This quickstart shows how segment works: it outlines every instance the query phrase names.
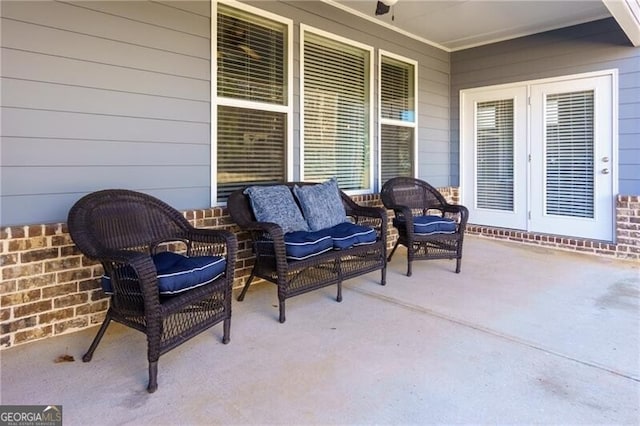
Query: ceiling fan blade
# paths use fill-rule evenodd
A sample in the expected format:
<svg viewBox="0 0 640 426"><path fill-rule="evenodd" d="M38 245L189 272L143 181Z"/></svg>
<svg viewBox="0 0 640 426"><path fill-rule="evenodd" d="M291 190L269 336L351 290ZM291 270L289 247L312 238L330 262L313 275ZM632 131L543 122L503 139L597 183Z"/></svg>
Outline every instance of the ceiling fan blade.
<svg viewBox="0 0 640 426"><path fill-rule="evenodd" d="M381 1L378 1L377 4L376 8L375 15L382 15L388 13L391 7L385 4Z"/></svg>

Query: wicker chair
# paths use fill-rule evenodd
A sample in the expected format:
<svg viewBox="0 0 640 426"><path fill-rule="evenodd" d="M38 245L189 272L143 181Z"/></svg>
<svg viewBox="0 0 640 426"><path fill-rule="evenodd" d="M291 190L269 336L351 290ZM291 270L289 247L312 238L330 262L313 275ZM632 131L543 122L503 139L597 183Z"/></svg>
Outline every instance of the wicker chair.
<svg viewBox="0 0 640 426"><path fill-rule="evenodd" d="M392 225L397 229L399 237L389 256L389 262L397 248L401 244L407 247L407 259L408 263L407 276L411 276L412 272L411 264L413 260L426 259L456 259L456 273L460 273L464 233L468 218L468 209L461 205L456 205L448 203L439 191L429 184L421 180L407 177L395 177L384 183L381 193L383 203L387 209L393 210L395 217Z"/></svg>
<svg viewBox="0 0 640 426"><path fill-rule="evenodd" d="M149 380L147 390L151 393L157 389L157 365L160 356L219 322L223 322L223 344L229 342L233 277L237 247L236 237L228 231L193 228L182 214L165 203L149 195L127 190L103 190L84 196L71 208L68 218L68 228L73 240L81 252L89 258L100 262L104 268L103 289L111 294L110 305L103 323L83 359L84 363L90 361L111 320L142 332L146 335L148 344ZM189 268L181 268L182 263L175 264L161 275L160 257L184 262ZM193 262L201 262L197 268L193 266ZM187 255L179 255L174 251L179 251Z"/></svg>

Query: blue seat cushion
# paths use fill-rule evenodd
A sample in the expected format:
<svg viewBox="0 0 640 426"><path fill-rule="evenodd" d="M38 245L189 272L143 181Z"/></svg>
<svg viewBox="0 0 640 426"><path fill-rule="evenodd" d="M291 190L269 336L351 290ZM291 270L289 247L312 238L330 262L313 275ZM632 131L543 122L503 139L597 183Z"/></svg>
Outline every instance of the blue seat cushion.
<svg viewBox="0 0 640 426"><path fill-rule="evenodd" d="M226 268L226 259L218 256L200 256L188 257L177 253L169 252L162 252L152 256L153 261L157 270L159 291L160 295L171 295L180 293L212 282L224 273ZM111 277L105 273L102 278L101 282L104 292L108 294L112 294ZM126 271L122 271L122 276L126 276L135 277L130 267L125 267Z"/></svg>
<svg viewBox="0 0 640 426"><path fill-rule="evenodd" d="M424 216L419 216L413 217L413 223L414 233L420 235L447 234L451 234L456 232L457 225L456 222L450 219L432 215L426 215ZM404 218L394 218L393 221L394 226L399 227L404 227L406 222Z"/></svg>
<svg viewBox="0 0 640 426"><path fill-rule="evenodd" d="M298 231L285 234L284 237L285 249L287 258L293 260L303 260L327 251L333 249L333 243L331 237L326 233L322 231L318 232Z"/></svg>
<svg viewBox="0 0 640 426"><path fill-rule="evenodd" d="M355 224L348 222L344 222L323 231L330 235L335 249L346 249L353 246L363 245L375 243L377 236L376 232L373 228Z"/></svg>

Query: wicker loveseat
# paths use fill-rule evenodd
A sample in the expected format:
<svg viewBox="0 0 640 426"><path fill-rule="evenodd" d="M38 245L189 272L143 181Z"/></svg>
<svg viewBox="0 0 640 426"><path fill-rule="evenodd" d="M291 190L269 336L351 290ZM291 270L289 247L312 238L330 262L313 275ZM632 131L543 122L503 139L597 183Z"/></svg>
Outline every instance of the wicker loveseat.
<svg viewBox="0 0 640 426"><path fill-rule="evenodd" d="M360 206L338 188L334 180L320 184L304 183L300 182L248 187L233 192L228 199L228 209L231 217L243 231L248 231L252 240L255 262L253 270L237 300L242 301L254 277L259 277L277 285L279 305L279 322L285 322L285 299L331 285L337 285L337 302L342 301L342 282L347 279L381 269L381 284L386 285L386 246L387 214L382 208ZM309 231L292 229L290 224L256 219L256 200L261 197L267 207L290 208L284 215L297 217L310 225ZM315 198L321 205L322 214L327 211L337 211L336 225L318 229L322 222L314 219L314 214L303 201ZM257 216L264 217L259 211Z"/></svg>

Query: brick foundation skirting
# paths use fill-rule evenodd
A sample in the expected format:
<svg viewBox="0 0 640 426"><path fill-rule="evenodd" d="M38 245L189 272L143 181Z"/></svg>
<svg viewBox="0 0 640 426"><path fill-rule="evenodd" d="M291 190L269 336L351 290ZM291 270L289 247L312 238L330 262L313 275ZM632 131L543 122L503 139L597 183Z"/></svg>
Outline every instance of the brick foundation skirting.
<svg viewBox="0 0 640 426"><path fill-rule="evenodd" d="M0 230L0 349L6 348L57 335L81 330L101 323L108 307L108 299L100 288L99 280L102 273L101 266L80 254L70 237L65 224L46 224L42 225L14 226ZM467 233L485 237L538 245L620 259L640 260L640 196L618 196L616 207L616 243L595 241L481 226L470 224ZM239 239L234 287L240 287L249 275L254 262L248 235L241 232L232 222L225 208L214 207L209 209L184 212L185 216L195 227L222 228L235 232ZM379 194L354 196L355 201L364 205L382 206ZM458 188L443 188L442 192L451 202L459 202ZM389 225L389 248L394 242L398 233Z"/></svg>

